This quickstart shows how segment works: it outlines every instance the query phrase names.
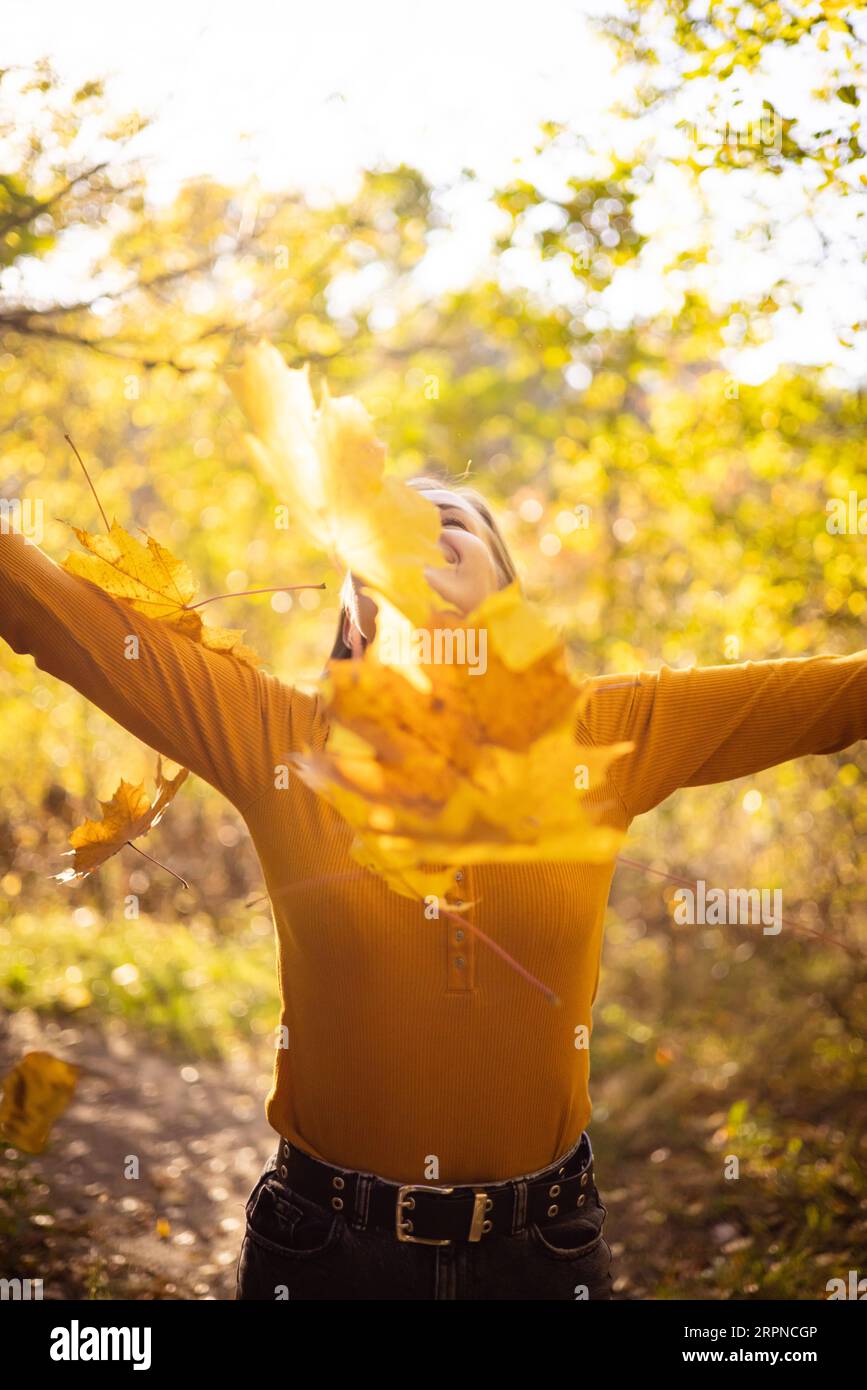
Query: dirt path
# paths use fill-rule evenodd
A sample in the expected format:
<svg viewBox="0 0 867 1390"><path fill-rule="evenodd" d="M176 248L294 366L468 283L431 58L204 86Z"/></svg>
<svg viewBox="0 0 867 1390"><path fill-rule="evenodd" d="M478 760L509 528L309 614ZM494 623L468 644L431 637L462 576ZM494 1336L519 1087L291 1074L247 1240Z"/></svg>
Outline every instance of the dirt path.
<svg viewBox="0 0 867 1390"><path fill-rule="evenodd" d="M45 1154L15 1158L0 1150L0 1228L19 1268L4 1268L0 1274L43 1278L44 1298L122 1297L233 1298L235 1267L243 1231L245 1200L276 1140L264 1117L264 1099L270 1084L270 1070L260 1072L253 1062L187 1064L136 1044L127 1031L60 1026L25 1011L8 1017L0 1053L4 1073L26 1051L40 1047L84 1068L73 1103L57 1123ZM129 1154L138 1156L140 1177L132 1180L123 1175Z"/></svg>

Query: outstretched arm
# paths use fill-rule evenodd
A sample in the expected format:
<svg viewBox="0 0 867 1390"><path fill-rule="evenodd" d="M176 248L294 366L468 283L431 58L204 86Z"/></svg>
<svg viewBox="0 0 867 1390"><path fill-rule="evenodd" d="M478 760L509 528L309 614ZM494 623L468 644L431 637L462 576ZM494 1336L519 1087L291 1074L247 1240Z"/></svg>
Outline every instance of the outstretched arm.
<svg viewBox="0 0 867 1390"><path fill-rule="evenodd" d="M593 679L584 721L594 744L632 739L635 749L612 765L611 776L631 818L653 808L679 787L703 785L738 778L806 754L825 754L838 751L867 736L867 650L843 657L823 656L774 660L679 670L664 668L660 672Z"/></svg>
<svg viewBox="0 0 867 1390"><path fill-rule="evenodd" d="M290 748L310 714L311 698L227 655L210 651L161 622L137 612L84 579L68 574L19 534L0 534L0 634L17 652L32 654L39 668L70 684L134 735L175 762L185 765L227 796L241 811L273 780L270 747L276 729L281 746ZM124 655L135 648L127 638L137 637L138 657Z"/></svg>

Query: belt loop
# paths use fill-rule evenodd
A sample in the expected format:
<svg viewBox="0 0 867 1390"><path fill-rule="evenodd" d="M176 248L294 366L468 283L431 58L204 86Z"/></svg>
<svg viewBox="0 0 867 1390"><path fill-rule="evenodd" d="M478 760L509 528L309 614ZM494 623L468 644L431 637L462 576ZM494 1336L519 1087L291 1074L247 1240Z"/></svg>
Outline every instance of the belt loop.
<svg viewBox="0 0 867 1390"><path fill-rule="evenodd" d="M355 1186L353 1219L351 1223L354 1229L365 1230L367 1225L370 1194L373 1181L373 1175L359 1172Z"/></svg>
<svg viewBox="0 0 867 1390"><path fill-rule="evenodd" d="M512 1182L514 1196L512 1229L511 1234L515 1235L522 1229L526 1221L528 1184L526 1178L519 1178Z"/></svg>

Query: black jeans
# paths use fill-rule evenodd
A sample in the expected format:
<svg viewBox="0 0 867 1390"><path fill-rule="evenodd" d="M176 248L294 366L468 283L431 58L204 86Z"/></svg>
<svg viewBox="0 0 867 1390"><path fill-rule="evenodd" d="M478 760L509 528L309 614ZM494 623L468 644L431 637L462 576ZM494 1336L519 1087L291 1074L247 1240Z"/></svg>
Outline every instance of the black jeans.
<svg viewBox="0 0 867 1390"><path fill-rule="evenodd" d="M394 1233L380 1229L355 1229L342 1212L334 1212L297 1193L278 1175L276 1155L269 1158L246 1204L247 1226L238 1262L236 1298L243 1300L565 1300L611 1298L611 1251L602 1234L607 1212L593 1181L582 1211L551 1221L543 1232L532 1222L518 1233L436 1247L399 1242ZM592 1153L586 1131L569 1154L583 1145ZM526 1181L539 1175L529 1174L515 1181Z"/></svg>

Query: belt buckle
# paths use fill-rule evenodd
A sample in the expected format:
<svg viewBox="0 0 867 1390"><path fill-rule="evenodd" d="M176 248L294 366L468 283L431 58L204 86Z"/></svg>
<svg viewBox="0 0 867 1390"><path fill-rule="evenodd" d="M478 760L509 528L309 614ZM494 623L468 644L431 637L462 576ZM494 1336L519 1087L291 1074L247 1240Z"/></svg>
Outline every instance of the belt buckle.
<svg viewBox="0 0 867 1390"><path fill-rule="evenodd" d="M452 1238L440 1239L416 1237L411 1232L413 1222L403 1220L401 1215L404 1209L414 1209L414 1198L407 1195L417 1191L451 1194L456 1190L452 1187L434 1187L420 1184L400 1186L396 1204L396 1232L398 1241L437 1246L443 1246L453 1243ZM474 1203L468 1240L478 1242L481 1238L487 1192L474 1192Z"/></svg>

